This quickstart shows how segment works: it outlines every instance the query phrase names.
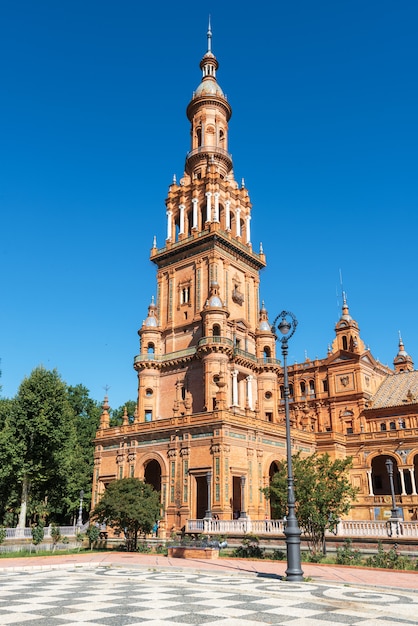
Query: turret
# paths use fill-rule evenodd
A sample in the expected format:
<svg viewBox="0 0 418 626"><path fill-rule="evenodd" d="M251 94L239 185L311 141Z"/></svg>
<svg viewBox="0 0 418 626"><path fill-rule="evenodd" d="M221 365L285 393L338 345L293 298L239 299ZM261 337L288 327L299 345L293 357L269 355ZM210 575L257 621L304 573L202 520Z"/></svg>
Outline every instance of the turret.
<svg viewBox="0 0 418 626"><path fill-rule="evenodd" d="M400 331L399 334L399 339L398 352L393 361L395 372L414 371L414 364L412 359L406 351L404 345Z"/></svg>

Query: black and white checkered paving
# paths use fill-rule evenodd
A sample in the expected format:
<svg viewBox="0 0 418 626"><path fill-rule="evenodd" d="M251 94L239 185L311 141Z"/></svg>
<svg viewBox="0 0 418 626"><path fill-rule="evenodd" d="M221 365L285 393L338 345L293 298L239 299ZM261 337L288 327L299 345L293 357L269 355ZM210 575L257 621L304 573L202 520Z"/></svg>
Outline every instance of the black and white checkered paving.
<svg viewBox="0 0 418 626"><path fill-rule="evenodd" d="M244 575L212 575L208 573L191 573L184 571L161 571L99 567L95 569L69 567L65 569L0 572L0 624L16 626L164 626L170 624L181 626L199 625L212 626L259 626L265 624L280 624L292 626L322 625L385 626L404 624L418 624L418 593L313 583L287 583L275 577Z"/></svg>

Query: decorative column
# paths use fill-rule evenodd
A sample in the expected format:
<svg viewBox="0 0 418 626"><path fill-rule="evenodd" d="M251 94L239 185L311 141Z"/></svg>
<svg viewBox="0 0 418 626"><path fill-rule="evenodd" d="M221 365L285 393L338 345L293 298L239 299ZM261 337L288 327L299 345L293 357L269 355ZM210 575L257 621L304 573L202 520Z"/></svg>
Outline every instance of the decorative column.
<svg viewBox="0 0 418 626"><path fill-rule="evenodd" d="M249 214L246 218L246 243L249 244L250 244L251 240L250 227L251 216Z"/></svg>
<svg viewBox="0 0 418 626"><path fill-rule="evenodd" d="M197 211L198 201L197 197L192 199L193 211L193 218L192 216L193 221L192 228L198 228L198 215Z"/></svg>
<svg viewBox="0 0 418 626"><path fill-rule="evenodd" d="M179 234L184 234L184 215L185 207L182 203L181 205L179 205L180 216L179 223Z"/></svg>
<svg viewBox="0 0 418 626"><path fill-rule="evenodd" d="M209 519L212 517L211 508L211 490L212 472L210 471L206 473L207 489L207 509L205 513L205 518Z"/></svg>
<svg viewBox="0 0 418 626"><path fill-rule="evenodd" d="M253 377L254 376L250 375L246 378L247 388L247 403L250 410L253 410L253 402L252 387L252 383Z"/></svg>
<svg viewBox="0 0 418 626"><path fill-rule="evenodd" d="M238 207L237 206L236 213L236 236L239 237L241 236L241 232L240 217L241 209Z"/></svg>
<svg viewBox="0 0 418 626"><path fill-rule="evenodd" d="M212 192L206 192L207 203L206 212L206 222L211 222L211 200Z"/></svg>
<svg viewBox="0 0 418 626"><path fill-rule="evenodd" d="M400 474L401 486L401 496L405 496L407 495L406 490L404 476L404 472L403 468L398 468L399 474Z"/></svg>
<svg viewBox="0 0 418 626"><path fill-rule="evenodd" d="M409 468L410 478L411 476L412 494L410 495L418 495L416 489L416 484L415 477L414 468Z"/></svg>
<svg viewBox="0 0 418 626"><path fill-rule="evenodd" d="M172 212L171 210L167 210L166 212L167 218L167 240L170 240L171 242L172 236Z"/></svg>
<svg viewBox="0 0 418 626"><path fill-rule="evenodd" d="M245 489L246 479L245 475L240 477L241 493L241 504L240 519L245 518L243 519L247 518L247 515L245 505Z"/></svg>
<svg viewBox="0 0 418 626"><path fill-rule="evenodd" d="M215 222L219 222L219 196L220 196L219 192L215 192L214 195L214 217L213 221Z"/></svg>
<svg viewBox="0 0 418 626"><path fill-rule="evenodd" d="M234 369L231 374L232 376L232 406L238 406L238 370Z"/></svg>
<svg viewBox="0 0 418 626"><path fill-rule="evenodd" d="M372 480L372 470L367 470L367 474L369 489L369 496L374 496Z"/></svg>
<svg viewBox="0 0 418 626"><path fill-rule="evenodd" d="M230 200L227 200L225 203L225 226L226 230L230 230L231 226L230 221L230 204L231 204Z"/></svg>

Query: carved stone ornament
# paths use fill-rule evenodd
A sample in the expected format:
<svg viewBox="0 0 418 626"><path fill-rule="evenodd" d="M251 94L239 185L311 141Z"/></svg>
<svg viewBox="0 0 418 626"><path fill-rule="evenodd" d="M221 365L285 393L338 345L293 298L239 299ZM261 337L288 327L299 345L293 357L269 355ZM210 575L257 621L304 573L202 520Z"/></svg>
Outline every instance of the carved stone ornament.
<svg viewBox="0 0 418 626"><path fill-rule="evenodd" d="M345 387L349 384L349 376L341 376L340 379L341 384Z"/></svg>
<svg viewBox="0 0 418 626"><path fill-rule="evenodd" d="M180 456L183 457L189 457L190 453L190 448L186 447L188 448L182 448L180 451Z"/></svg>
<svg viewBox="0 0 418 626"><path fill-rule="evenodd" d="M169 449L168 448L167 454L168 458L172 458L176 457L177 453L177 450L173 448Z"/></svg>

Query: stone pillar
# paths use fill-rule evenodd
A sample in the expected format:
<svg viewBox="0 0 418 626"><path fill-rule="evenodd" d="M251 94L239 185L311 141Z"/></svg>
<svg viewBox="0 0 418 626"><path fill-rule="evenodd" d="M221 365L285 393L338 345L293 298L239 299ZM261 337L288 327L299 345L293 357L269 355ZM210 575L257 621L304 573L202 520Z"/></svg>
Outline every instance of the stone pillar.
<svg viewBox="0 0 418 626"><path fill-rule="evenodd" d="M368 483L369 487L369 496L374 496L372 481L372 470L367 470Z"/></svg>
<svg viewBox="0 0 418 626"><path fill-rule="evenodd" d="M240 217L241 209L238 207L236 210L236 236L239 237L241 236L241 232Z"/></svg>
<svg viewBox="0 0 418 626"><path fill-rule="evenodd" d="M184 216L185 207L182 203L180 206L179 204L179 209L180 213L179 218L179 234L184 234L184 227L185 223Z"/></svg>
<svg viewBox="0 0 418 626"><path fill-rule="evenodd" d="M233 370L231 374L232 374L232 406L238 406L238 370Z"/></svg>
<svg viewBox="0 0 418 626"><path fill-rule="evenodd" d="M207 489L207 509L205 513L205 518L209 519L212 517L211 508L211 490L212 472L210 471L206 473Z"/></svg>
<svg viewBox="0 0 418 626"><path fill-rule="evenodd" d="M206 192L207 203L206 210L206 222L211 222L211 199L212 193L210 192Z"/></svg>
<svg viewBox="0 0 418 626"><path fill-rule="evenodd" d="M220 196L219 192L215 192L214 195L214 216L213 221L215 222L219 222L219 196Z"/></svg>
<svg viewBox="0 0 418 626"><path fill-rule="evenodd" d="M414 468L409 468L410 476L411 477L412 493L411 495L418 495L416 489L416 484L415 477Z"/></svg>
<svg viewBox="0 0 418 626"><path fill-rule="evenodd" d="M241 504L240 519L245 518L247 517L245 499L245 489L246 479L245 475L240 477L241 489Z"/></svg>
<svg viewBox="0 0 418 626"><path fill-rule="evenodd" d="M398 468L399 474L400 472L401 488L401 496L403 496L407 495L406 492L404 475L404 471L403 468Z"/></svg>
<svg viewBox="0 0 418 626"><path fill-rule="evenodd" d="M228 199L225 203L225 226L226 230L230 230L231 226L230 221L230 204L231 204L229 200Z"/></svg>
<svg viewBox="0 0 418 626"><path fill-rule="evenodd" d="M251 243L251 239L250 226L251 217L249 214L246 218L246 243L249 244Z"/></svg>
<svg viewBox="0 0 418 626"><path fill-rule="evenodd" d="M246 378L247 388L247 403L250 410L253 410L253 404L252 383L253 377L254 376L250 375Z"/></svg>
<svg viewBox="0 0 418 626"><path fill-rule="evenodd" d="M170 240L171 242L172 236L172 212L171 210L167 210L166 214L167 216L167 240Z"/></svg>
<svg viewBox="0 0 418 626"><path fill-rule="evenodd" d="M198 200L197 198L193 198L192 200L193 210L193 218L192 216L193 221L192 228L197 228L198 226L198 215L197 210Z"/></svg>

